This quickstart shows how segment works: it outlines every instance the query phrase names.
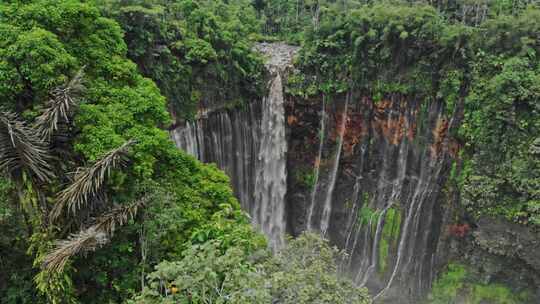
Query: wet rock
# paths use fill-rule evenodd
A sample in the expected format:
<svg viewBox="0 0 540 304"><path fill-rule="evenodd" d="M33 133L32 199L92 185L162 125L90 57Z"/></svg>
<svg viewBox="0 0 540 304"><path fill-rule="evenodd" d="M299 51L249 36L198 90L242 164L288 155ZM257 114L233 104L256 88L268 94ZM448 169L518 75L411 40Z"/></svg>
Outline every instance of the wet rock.
<svg viewBox="0 0 540 304"><path fill-rule="evenodd" d="M540 303L540 289L536 287L540 285L540 272L538 268L538 259L540 259L539 237L537 233L532 231L526 227L501 219L485 217L477 221L470 219L474 227L472 233L463 238L453 238L447 242L449 254L448 260L466 265L468 272L481 284L501 284L509 288L516 294L525 292L531 297L527 303Z"/></svg>
<svg viewBox="0 0 540 304"><path fill-rule="evenodd" d="M264 43L259 43L254 46L254 50L255 50L263 54L265 58L265 65L270 72L273 73L277 71L283 71L288 68L292 67L293 60L296 55L301 47L289 45L282 42L276 42L272 43L262 42Z"/></svg>
<svg viewBox="0 0 540 304"><path fill-rule="evenodd" d="M503 219L497 219L486 217L481 219L477 223L478 227L473 234L475 243L481 248L492 254L513 258L518 258L524 262L537 272L540 273L540 235L521 225L515 224Z"/></svg>
<svg viewBox="0 0 540 304"><path fill-rule="evenodd" d="M204 162L216 163L219 168L225 171L230 178L233 189L244 210L250 214L253 225L261 230L268 238L270 247L277 250L283 245L286 227L285 195L287 190L286 152L287 146L285 131L284 95L282 79L288 68L292 66L292 61L299 48L281 43L261 43L254 47L266 57L265 65L269 73L267 96L258 100L254 100L241 107L228 108L222 102L210 107L200 108L196 121L186 122L170 132L171 136L178 147L191 154Z"/></svg>

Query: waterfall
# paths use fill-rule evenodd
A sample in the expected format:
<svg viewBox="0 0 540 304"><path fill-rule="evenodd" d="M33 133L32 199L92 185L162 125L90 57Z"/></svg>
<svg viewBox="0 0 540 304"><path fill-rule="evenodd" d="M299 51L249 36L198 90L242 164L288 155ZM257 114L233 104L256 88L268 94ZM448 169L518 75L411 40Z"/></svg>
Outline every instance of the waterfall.
<svg viewBox="0 0 540 304"><path fill-rule="evenodd" d="M325 135L326 129L326 109L325 111L326 104L326 100L323 94L321 109L320 114L321 117L320 122L319 143L319 147L317 157L315 160L314 169L314 182L311 193L310 198L310 203L308 212L307 217L307 230L313 230L312 222L313 214L316 202L316 196L319 184L320 166L320 161L322 158L322 154L324 146Z"/></svg>
<svg viewBox="0 0 540 304"><path fill-rule="evenodd" d="M214 163L230 177L232 187L244 210L249 213L253 225L260 229L269 239L269 246L276 251L284 242L284 235L286 231L285 198L287 187L287 143L285 131L285 115L282 77L299 48L278 43L276 44L261 44L256 47L257 50L269 56L266 67L270 75L268 86L268 95L262 99L248 102L245 106L231 109L216 107L209 109L200 109L201 115L193 122L186 122L171 132L171 137L179 148L194 156L203 162ZM209 104L219 104L219 102L209 102Z"/></svg>
<svg viewBox="0 0 540 304"><path fill-rule="evenodd" d="M363 222L358 222L358 217L360 209L369 202L361 201L360 193L362 192L361 185L362 181L364 178L361 174L365 166L364 158L366 158L368 149L368 143L363 143L360 148L359 166L358 171L360 172L360 176L354 175L355 180L353 189L352 200L353 208L348 217L346 233L347 237L344 246L345 250L349 251L349 258L342 261L342 272L345 272L345 263L349 268L352 266L353 256L352 254L357 246L358 240L360 235L357 231L361 231ZM354 239L351 247L351 238L355 238ZM358 279L354 280L358 282Z"/></svg>
<svg viewBox="0 0 540 304"><path fill-rule="evenodd" d="M346 130L348 116L347 115L350 95L348 93L340 116L341 118L337 126L336 147L332 164L329 172L323 172L328 174L328 180L321 180L321 162L325 143L327 128L326 101L323 97L320 115L319 147L317 156L314 167L314 183L310 195L310 201L306 216L307 220L307 229L320 231L321 235L326 236L330 223L332 211L333 196L338 176L343 144L344 135ZM327 186L323 187L326 182ZM322 202L319 201L322 197Z"/></svg>
<svg viewBox="0 0 540 304"><path fill-rule="evenodd" d="M340 270L352 277L357 284L369 288L379 301L401 301L405 303L417 303L432 283L433 265L438 257L436 250L439 236L440 214L436 207L452 161L449 151L438 150L435 144L449 137L438 133L440 122L445 120L442 102L427 103L399 94L390 95L382 100L374 101L365 96L354 102L352 92L337 95L331 103L324 99L321 107L313 102L300 101L292 110L291 116L304 118L291 133L294 144L288 147L293 167L289 169L302 171L314 163L313 172L314 187L296 189L297 183L290 184L288 197L292 198L295 205L304 203L305 209L293 210L297 215L304 211L304 219L288 218L291 225L321 232L329 241L347 252L348 257L340 262ZM315 115L314 105L320 113ZM288 175L294 176L295 172L291 170Z"/></svg>
<svg viewBox="0 0 540 304"><path fill-rule="evenodd" d="M356 226L356 219L358 215L358 211L359 207L361 207L359 203L358 203L360 195L360 183L362 178L357 176L356 177L355 183L354 185L352 198L353 208L352 212L351 212L347 222L347 231L346 235L347 235L345 243L345 248L349 248L350 241Z"/></svg>
<svg viewBox="0 0 540 304"><path fill-rule="evenodd" d="M371 260L368 254L370 251L372 255L375 252L372 250L370 250L369 243L369 237L372 232L371 232L373 225L373 221L377 214L378 213L374 213L370 216L369 221L365 227L364 240L363 239L362 253L361 257L363 257L357 274L354 280L356 282L362 282L358 284L364 287L369 277L368 272L371 267Z"/></svg>
<svg viewBox="0 0 540 304"><path fill-rule="evenodd" d="M336 179L339 167L340 160L343 144L343 138L346 130L347 114L350 95L351 94L347 94L344 108L341 117L341 122L338 128L338 137L337 150L335 156L334 164L331 173L330 182L329 187L327 191L322 215L321 226L321 233L323 236L326 235L329 226L331 214L332 202L332 197L336 183Z"/></svg>
<svg viewBox="0 0 540 304"><path fill-rule="evenodd" d="M211 112L193 122L186 122L183 126L171 131L171 136L178 147L202 161L215 163L231 177L231 184L243 208L250 214L253 224L261 230L269 239L270 248L277 249L283 244L286 227L285 217L286 171L286 158L287 144L285 136L285 120L282 82L280 73L276 72L270 80L268 96L244 109L223 110Z"/></svg>
<svg viewBox="0 0 540 304"><path fill-rule="evenodd" d="M433 174L428 176L422 176L413 196L411 206L407 211L406 221L403 226L403 230L401 235L395 264L390 277L384 288L375 295L374 300L375 300L383 296L392 285L400 268L404 255L405 248L407 244L409 234L414 223L414 222L418 223L419 218L423 203L426 201L426 196L432 191L429 186L433 186L432 182ZM413 221L414 218L417 221Z"/></svg>
<svg viewBox="0 0 540 304"><path fill-rule="evenodd" d="M360 286L365 286L368 280L375 270L378 262L378 258L377 251L379 247L379 244L383 227L383 222L385 217L388 210L393 205L391 201L380 214L378 214L377 226L376 227L375 234L371 251L371 257L369 266L365 272L363 272L363 278L361 281ZM371 221L370 224L371 227Z"/></svg>
<svg viewBox="0 0 540 304"><path fill-rule="evenodd" d="M185 127L176 129L171 131L171 135L174 141L179 148L191 155L202 161L200 154L201 149L200 140L201 136L198 136L198 132L200 132L199 124L196 122L186 122Z"/></svg>
<svg viewBox="0 0 540 304"><path fill-rule="evenodd" d="M432 203L440 188L441 171L448 159L430 156L430 148L425 146L420 158L424 161L419 163L419 176L406 176L406 168L409 148L405 148L406 141L402 141L398 156L399 167L401 167L394 188L398 188L400 193L406 184L410 185L411 194L400 200L407 203L407 207L404 211L405 217L401 230L393 267L388 278L381 289L375 294L374 301L384 297L399 276L409 278L408 286L417 294L421 294L423 277L422 269L426 266L431 267L434 253L427 253L428 238L430 231L421 227L430 227L432 219L431 213L427 213L427 218L424 212L433 205L424 207ZM435 119L427 119L437 122L442 119L442 113L438 105L432 105L429 114L436 115ZM431 284L430 277L425 284ZM393 189L392 196L397 194ZM431 268L428 273L431 275ZM428 254L430 258L426 260Z"/></svg>
<svg viewBox="0 0 540 304"><path fill-rule="evenodd" d="M286 179L286 151L287 147L285 135L285 118L283 102L283 88L280 74L278 73L271 82L269 94L263 101L261 126L260 149L258 155L258 162L255 186L256 196L256 207L253 216L254 223L261 228L270 240L270 248L277 249L283 244L286 226L285 217L285 204L284 200L287 188Z"/></svg>
<svg viewBox="0 0 540 304"><path fill-rule="evenodd" d="M340 262L340 269L359 285L368 287L378 301L397 301L401 303L418 303L433 280L433 265L437 263L441 215L437 205L453 159L448 149L448 135L440 133L440 124L446 121L443 102L422 103L409 96L394 94L375 101L364 95L360 100L353 100L354 92L339 94L330 102L324 94L321 99L301 100L285 100L283 85L286 67L290 62L291 51L283 46L267 45L261 51L270 50L267 66L269 72L268 93L264 98L247 102L243 107L200 109L201 116L194 121L179 123L180 127L170 132L177 146L202 161L216 164L230 176L231 185L244 210L248 212L254 225L269 238L269 247L275 250L282 246L287 228L296 235L304 230L318 231L334 245L346 250L349 256Z"/></svg>

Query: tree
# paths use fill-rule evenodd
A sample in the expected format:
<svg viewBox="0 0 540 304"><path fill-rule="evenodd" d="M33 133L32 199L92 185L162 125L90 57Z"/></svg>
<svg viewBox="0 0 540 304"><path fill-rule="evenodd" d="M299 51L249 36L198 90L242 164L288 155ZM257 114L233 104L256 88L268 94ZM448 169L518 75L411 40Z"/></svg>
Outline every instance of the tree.
<svg viewBox="0 0 540 304"><path fill-rule="evenodd" d="M12 112L0 112L0 170L14 183L23 212L34 215L32 226L28 227L31 232L34 228L40 230L60 221L65 209L68 209L71 214L70 220L78 225L84 225L87 215L81 215L83 210L94 209L98 201L112 199L103 194L103 186L110 173L124 162L128 149L134 142L130 141L107 153L93 165L86 168L78 168L71 183L57 194L55 204L52 209L48 208L45 196L49 190L45 183L53 183L56 175L63 176L54 170L61 166L54 163L62 160L62 155L54 155L53 150L54 137L58 136L62 125L66 126L70 124L74 113L74 108L78 105L77 96L82 93L82 70L64 86L56 88L51 92L52 99L47 102L45 108L32 125L27 123ZM133 218L138 210L146 201L145 197L132 204L103 211L96 218L93 225L71 236L66 240L57 241L55 249L43 258L44 272L55 272L52 276L62 273L69 258L76 254L101 247L111 238L116 226L125 224L129 218ZM50 273L42 273L37 278L51 277ZM70 138L69 132L61 135ZM50 301L58 301L53 296ZM29 199L33 204L28 204Z"/></svg>
<svg viewBox="0 0 540 304"><path fill-rule="evenodd" d="M540 219L539 207L540 197L537 190L540 183L540 160L534 152L534 144L540 131L540 89L538 85L540 78L537 56L540 52L536 37L540 28L540 11L536 9L528 9L519 16L501 16L485 23L478 34L477 44L479 49L473 67L474 80L465 104L465 119L460 131L466 142L465 153L466 160L461 183L465 207L476 216L487 215L504 217L515 222L535 227Z"/></svg>
<svg viewBox="0 0 540 304"><path fill-rule="evenodd" d="M366 289L358 287L337 270L337 263L344 257L344 253L333 247L325 240L314 234L305 233L294 240L290 240L288 245L274 257L265 262L264 267L267 280L266 286L270 286L270 292L274 302L289 304L297 303L304 304L312 303L317 304L329 303L342 304L366 304L371 302Z"/></svg>
<svg viewBox="0 0 540 304"><path fill-rule="evenodd" d="M328 242L313 234L304 234L293 240L280 252L274 257L270 253L258 252L251 255L241 248L235 247L223 249L221 242L211 241L187 249L182 260L174 261L164 261L157 265L155 271L148 275L149 284L142 293L134 298L133 303L245 303L264 304L269 303L298 304L326 303L339 304L364 304L371 303L366 289L357 287L349 280L338 273L336 263L343 253L329 246Z"/></svg>
<svg viewBox="0 0 540 304"><path fill-rule="evenodd" d="M36 0L1 2L0 7L0 158L2 180L9 180L9 187L3 190L2 212L9 214L9 222L0 224L16 234L1 240L2 265L18 262L17 266L25 271L23 276L17 276L17 269L10 267L7 274L0 277L0 286L10 285L10 290L0 290L0 302L17 303L23 301L50 303L72 303L78 300L87 303L121 302L141 287L139 278L146 269L167 256L175 257L187 248L200 227L207 225L224 209L234 210L225 219L245 231L243 242L249 242L255 247L264 245L264 240L251 229L231 191L227 177L214 167L203 165L176 149L165 129L171 123L165 100L154 83L140 75L135 64L126 58L127 50L122 31L116 22L103 16L92 3L77 1ZM214 236L227 234L222 227L215 227ZM11 248L7 244L16 244L16 255L5 253ZM26 232L11 227L24 222ZM21 252L31 254L31 259L20 257ZM145 231L156 232L150 240ZM28 288L33 277L35 286Z"/></svg>
<svg viewBox="0 0 540 304"><path fill-rule="evenodd" d="M137 64L142 74L153 79L159 87L163 95L167 97L169 108L177 118L190 120L195 118L199 106L209 106L218 99L232 106L241 106L255 98L260 98L264 85L262 60L251 50L252 38L258 35L260 23L253 8L248 0L222 1L196 1L188 0L166 1L162 0L146 1L115 1L104 13L116 19L125 31L125 39L128 46L128 57Z"/></svg>

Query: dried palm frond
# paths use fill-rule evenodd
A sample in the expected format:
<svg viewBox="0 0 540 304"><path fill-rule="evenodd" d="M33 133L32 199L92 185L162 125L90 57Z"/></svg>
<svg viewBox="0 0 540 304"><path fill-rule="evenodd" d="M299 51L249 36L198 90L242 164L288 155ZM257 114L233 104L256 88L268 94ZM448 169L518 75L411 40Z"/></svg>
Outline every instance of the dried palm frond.
<svg viewBox="0 0 540 304"><path fill-rule="evenodd" d="M56 241L55 249L48 254L45 258L42 267L50 271L61 272L69 259L73 256L83 253L96 250L109 242L112 237L117 225L121 226L127 223L129 219L134 218L140 208L144 206L149 199L149 196L145 196L131 204L124 206L118 206L96 219L94 224L88 228L76 234L72 234L68 239Z"/></svg>
<svg viewBox="0 0 540 304"><path fill-rule="evenodd" d="M130 219L134 219L139 209L145 205L149 201L149 196L145 196L131 204L126 206L117 206L111 210L105 213L96 219L94 226L98 230L107 232L110 236L113 234L117 225L121 226L127 223Z"/></svg>
<svg viewBox="0 0 540 304"><path fill-rule="evenodd" d="M7 112L0 112L0 171L6 171L10 174L16 174L20 175L24 172L32 174L39 180L45 182L49 181L54 175L50 162L51 157L47 148L46 143L37 136L36 131L23 121L14 113L6 111Z"/></svg>
<svg viewBox="0 0 540 304"><path fill-rule="evenodd" d="M81 208L89 203L94 196L98 195L104 182L106 177L110 174L111 170L121 166L125 163L128 150L135 142L130 140L119 147L108 152L99 160L89 167L80 168L75 172L73 182L66 188L59 193L57 197L57 201L51 213L51 219L54 221L60 216L66 207L74 214Z"/></svg>
<svg viewBox="0 0 540 304"><path fill-rule="evenodd" d="M93 226L89 228L72 235L67 240L60 240L56 242L55 249L46 256L43 263L43 267L50 271L62 272L69 258L77 254L90 251L93 251L104 245L108 242L108 237L106 233L98 230Z"/></svg>
<svg viewBox="0 0 540 304"><path fill-rule="evenodd" d="M43 112L36 120L36 125L39 133L44 140L50 140L51 136L59 129L59 123L64 122L68 122L73 111L73 110L77 105L77 101L85 88L82 82L84 75L83 69L80 69L72 79L63 86L55 88L51 93L52 98L47 103L47 107Z"/></svg>

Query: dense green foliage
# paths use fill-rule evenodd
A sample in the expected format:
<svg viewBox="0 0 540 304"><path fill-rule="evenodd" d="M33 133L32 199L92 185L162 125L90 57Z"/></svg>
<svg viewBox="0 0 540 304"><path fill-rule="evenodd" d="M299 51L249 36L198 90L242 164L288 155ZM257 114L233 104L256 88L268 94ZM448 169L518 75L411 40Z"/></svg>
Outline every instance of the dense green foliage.
<svg viewBox="0 0 540 304"><path fill-rule="evenodd" d="M476 27L456 22L429 5L383 4L363 6L358 9L321 17L318 27L306 30L304 43L298 62L301 72L289 77L289 93L306 98L313 96L338 94L352 89L377 101L396 93L422 101L424 106L435 101L444 101L447 116L464 111L464 119L457 137L465 148L461 155L464 165L459 180L464 205L475 216L503 216L520 223L534 226L539 223L539 199L540 173L538 152L540 115L539 104L539 55L540 11L533 7L514 11L513 15L498 11ZM422 123L421 119L417 127L421 133Z"/></svg>
<svg viewBox="0 0 540 304"><path fill-rule="evenodd" d="M340 0L151 0L25 0L0 2L0 232L0 303L179 303L369 303L367 292L338 277L335 261L342 255L316 236L304 235L273 257L264 250L265 238L254 232L230 189L228 178L213 165L204 165L174 148L166 130L172 123L170 112L178 119L194 119L201 108L212 109L216 103L234 108L261 96L265 82L262 60L251 49L255 41L280 39L302 45L296 72L289 78L288 93L306 98L354 90L376 102L394 93L423 101L422 111L428 103L443 101L447 117L463 110L463 122L456 136L464 148L459 158L462 170L455 177L462 192L462 203L473 216L501 216L531 227L540 228L540 11L526 0L401 2ZM485 300L519 304L520 299L501 286L478 284L461 265L452 265L433 287L432 303L451 303L458 296L465 296L471 304ZM395 249L401 219L398 209L388 209L379 250L379 272L386 272L388 251ZM382 213L364 206L358 220L365 226ZM313 176L306 174L297 177L307 187L312 187Z"/></svg>
<svg viewBox="0 0 540 304"><path fill-rule="evenodd" d="M41 169L25 157L2 160L2 168L13 183L2 183L0 206L2 232L10 232L0 239L3 269L0 279L0 298L2 303L67 303L79 300L85 303L119 302L139 289L145 270L163 259L177 259L193 244L213 239L219 240L226 246L242 246L247 251L264 246L265 241L253 232L230 189L228 178L214 167L202 165L175 148L163 127L170 123L165 99L152 81L141 76L136 65L127 59L127 49L121 28L113 20L102 17L97 7L77 1L43 1L5 3L0 6L0 93L2 109L17 113L2 119L25 119L14 126L21 128L20 141L29 140L44 150L33 150L38 154L51 155ZM75 74L84 67L84 74L78 98L67 97L71 109L60 119L51 140L32 137L24 131L37 126L58 92L70 92ZM54 264L61 248L80 241L84 253L84 242L91 241L104 249L70 261ZM81 174L108 164L101 178L89 181L94 189L76 203L61 198L76 192ZM145 199L145 209L131 213L131 202ZM95 223L107 223L106 230L88 238L89 233L100 227ZM125 153L120 163L102 162L108 158L121 160L118 155ZM125 148L114 150L128 140L136 141ZM130 224L124 230L114 227L122 224ZM51 271L45 265L61 265ZM33 275L39 294L32 285ZM105 244L110 237L113 245ZM53 241L66 237L64 242Z"/></svg>
<svg viewBox="0 0 540 304"><path fill-rule="evenodd" d="M271 0L251 2L254 11L243 1L218 2L194 4L189 1L156 1L139 5L136 1L112 4L114 15L126 31L130 57L137 62L142 72L156 81L175 109L182 109L180 117L191 118L201 102L211 109L216 96L225 96L225 102L233 106L241 104L259 91L256 84L260 84L260 63L249 51L249 37L258 40L261 34L303 44L299 63L302 72L289 78L289 92L301 96L338 93L353 88L377 101L387 94L403 93L427 103L444 99L448 116L459 106L465 108L465 119L459 135L466 148L463 157L465 164L460 184L464 192L464 203L474 215L501 215L525 224L537 224L539 220L537 144L535 135L538 131L538 11L531 7L527 10L528 1L454 1L407 4L352 1ZM195 32L192 27L183 28L193 18L200 15L202 28ZM174 45L184 47L181 52L174 53ZM202 54L212 54L222 52L216 58Z"/></svg>
<svg viewBox="0 0 540 304"><path fill-rule="evenodd" d="M539 37L540 29L540 10L531 10L516 18L506 16L487 22L480 29L489 39L482 41L482 49L477 51L472 69L473 80L465 106L465 119L462 130L466 145L466 162L464 176L462 183L466 206L476 214L501 215L520 223L536 225L540 225L540 159L538 151L540 128L540 64L538 58L540 51Z"/></svg>
<svg viewBox="0 0 540 304"><path fill-rule="evenodd" d="M477 26L488 19L500 15L513 15L518 14L528 6L535 3L535 0L456 0L435 1L431 0L374 1L370 0L252 0L252 4L262 22L262 32L267 35L288 41L288 42L301 44L305 38L304 34L312 29L318 29L325 20L333 20L352 10L362 9L371 4L385 2L389 4L425 4L436 8L440 16L453 22ZM394 11L395 7L389 10Z"/></svg>
<svg viewBox="0 0 540 304"><path fill-rule="evenodd" d="M254 266L250 263L244 251L234 247L227 249L225 253L222 252L220 243L209 242L199 246L192 246L185 252L183 260L171 262L164 261L156 266L156 270L149 275L150 282L148 287L143 290L142 294L135 298L134 303L269 303L268 295L261 290L262 282L256 271Z"/></svg>
<svg viewBox="0 0 540 304"><path fill-rule="evenodd" d="M232 247L224 250L221 242L210 242L200 246L193 246L188 249L181 261L163 262L156 266L156 271L148 275L151 280L149 287L144 289L142 293L134 299L133 303L252 303L257 304L272 303L295 304L327 303L338 304L358 304L371 303L365 289L356 287L349 280L339 277L336 264L342 254L336 249L329 246L327 242L312 234L305 234L289 242L286 248L273 257L261 252L251 256L241 249Z"/></svg>
<svg viewBox="0 0 540 304"><path fill-rule="evenodd" d="M117 20L125 31L125 38L128 48L128 57L136 63L144 75L153 79L167 98L171 108L180 118L192 119L201 104L211 108L216 102L239 106L260 95L263 88L262 73L262 61L251 51L252 41L258 34L259 23L254 12L245 1L196 1L190 0L174 1L162 0L148 1L132 0L130 1L106 1L103 11Z"/></svg>
<svg viewBox="0 0 540 304"><path fill-rule="evenodd" d="M527 294L522 294L518 295L514 294L506 286L495 284L483 284L478 282L474 275L470 274L464 266L460 264L450 264L446 272L437 280L429 297L428 303L433 304L449 304L457 302L467 304L477 304L486 302L496 304L508 304L527 303Z"/></svg>
<svg viewBox="0 0 540 304"><path fill-rule="evenodd" d="M292 93L307 96L323 93L334 94L353 88L377 100L385 94L392 93L408 94L431 101L435 98L453 98L449 92L459 91L464 62L468 55L465 45L469 38L471 29L464 26L449 24L433 7L426 5L411 6L379 4L352 11L350 13L322 20L318 30L308 31L299 62L305 75L310 76L291 77Z"/></svg>
<svg viewBox="0 0 540 304"><path fill-rule="evenodd" d="M344 259L344 253L334 247L330 247L328 242L313 234L303 234L295 240L290 241L286 248L281 251L273 258L267 261L265 265L266 276L269 283L265 285L270 287L270 292L275 302L287 304L330 303L342 304L349 303L371 303L366 289L354 286L352 282L338 273L336 263Z"/></svg>

